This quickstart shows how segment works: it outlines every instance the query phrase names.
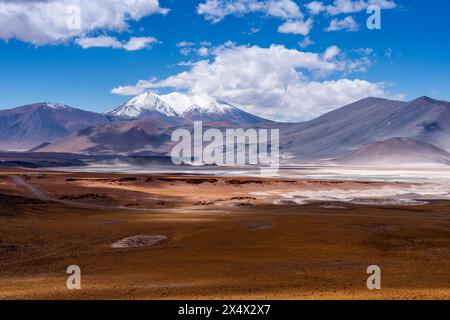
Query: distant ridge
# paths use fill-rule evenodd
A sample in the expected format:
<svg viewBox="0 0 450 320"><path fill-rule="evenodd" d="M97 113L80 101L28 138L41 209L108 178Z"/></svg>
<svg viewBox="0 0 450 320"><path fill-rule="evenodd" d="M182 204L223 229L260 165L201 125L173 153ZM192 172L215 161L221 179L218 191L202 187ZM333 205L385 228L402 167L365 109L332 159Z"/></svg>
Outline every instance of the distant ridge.
<svg viewBox="0 0 450 320"><path fill-rule="evenodd" d="M393 138L391 139L374 143L363 147L343 157L333 160L339 164L352 165L390 165L417 164L450 164L450 153L436 147L430 144L407 138Z"/></svg>
<svg viewBox="0 0 450 320"><path fill-rule="evenodd" d="M39 149L39 152L55 152L87 154L117 154L125 155L146 152L152 155L165 155L169 153L170 139L173 128L163 123L153 120L147 119L145 120L133 120L100 125L89 127L51 144Z"/></svg>
<svg viewBox="0 0 450 320"><path fill-rule="evenodd" d="M61 104L46 102L27 105L7 110L0 110L0 149L13 150L27 150L45 142L52 142L62 138L89 126L97 124L110 122L112 118L96 113L82 110L74 108Z"/></svg>

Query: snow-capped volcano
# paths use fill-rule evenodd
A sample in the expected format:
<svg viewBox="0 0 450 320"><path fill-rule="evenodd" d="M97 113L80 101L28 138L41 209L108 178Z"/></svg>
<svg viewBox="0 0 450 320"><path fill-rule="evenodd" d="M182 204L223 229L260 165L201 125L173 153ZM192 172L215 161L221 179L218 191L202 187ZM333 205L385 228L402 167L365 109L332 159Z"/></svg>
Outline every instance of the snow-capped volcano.
<svg viewBox="0 0 450 320"><path fill-rule="evenodd" d="M169 117L175 117L179 116L176 111L159 96L148 92L143 94L139 95L122 105L107 113L109 115L113 115L122 117L127 118L139 118L147 113L152 112L157 112Z"/></svg>
<svg viewBox="0 0 450 320"><path fill-rule="evenodd" d="M194 109L200 112L208 114L223 114L237 108L219 99L210 96L205 94L191 95L187 95L175 92L168 94L161 97L170 104L178 113L182 114L190 111Z"/></svg>
<svg viewBox="0 0 450 320"><path fill-rule="evenodd" d="M129 119L150 119L162 121L172 124L189 121L225 121L238 124L253 124L268 121L266 120L245 112L224 101L205 94L193 95L189 95L175 92L165 95L158 95L148 92L146 92L132 99L121 106L114 109L106 114Z"/></svg>

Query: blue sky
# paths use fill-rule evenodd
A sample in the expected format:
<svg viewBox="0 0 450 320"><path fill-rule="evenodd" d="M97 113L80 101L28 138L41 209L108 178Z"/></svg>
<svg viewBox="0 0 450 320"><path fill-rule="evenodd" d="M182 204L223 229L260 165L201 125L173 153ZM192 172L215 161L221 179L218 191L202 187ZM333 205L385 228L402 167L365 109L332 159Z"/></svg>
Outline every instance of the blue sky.
<svg viewBox="0 0 450 320"><path fill-rule="evenodd" d="M291 12L273 13L271 7L273 0L214 0L228 10L224 16L218 16L212 3L200 10L199 4L208 5L207 0L145 0L129 1L129 7L138 6L136 11L123 13L119 2L92 1L100 3L98 8L87 8L85 0L69 1L80 5L83 26L80 31L66 35L56 21L43 26L31 23L23 24L17 10L24 10L31 18L37 4L30 1L18 1L15 11L10 8L11 1L0 0L0 28L7 31L0 31L0 108L4 109L35 102L51 101L100 112L106 111L130 99L133 94L146 90L164 93L175 90L209 93L227 100L251 112L276 119L309 119L366 94L370 94L409 100L426 94L437 99L450 100L450 21L447 17L450 11L449 1L396 0L381 11L381 30L370 30L365 26L368 15L365 10L349 12L331 13L333 1L322 1L323 8L321 12L313 14L307 5L310 1L281 0ZM84 20L91 9L101 13L102 8L118 20L117 25L103 24ZM150 39L140 49L125 47L131 37ZM354 21L339 24L342 30L326 31L333 20L340 21ZM280 25L295 22L299 30L280 31ZM97 47L102 37L108 37L106 47ZM191 42L192 46L182 46L182 42ZM312 25L304 30L309 18ZM313 43L306 46L306 39ZM298 13L290 1L298 7ZM365 82L356 84L357 79ZM336 82L344 79L348 82Z"/></svg>

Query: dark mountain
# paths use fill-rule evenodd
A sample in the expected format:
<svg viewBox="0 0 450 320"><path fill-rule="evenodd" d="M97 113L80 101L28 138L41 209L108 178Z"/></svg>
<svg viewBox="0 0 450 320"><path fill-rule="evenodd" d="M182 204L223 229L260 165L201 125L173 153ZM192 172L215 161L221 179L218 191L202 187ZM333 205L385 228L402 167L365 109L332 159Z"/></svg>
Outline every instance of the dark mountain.
<svg viewBox="0 0 450 320"><path fill-rule="evenodd" d="M125 155L144 152L150 155L166 154L170 152L170 141L173 128L163 123L147 119L148 120L132 120L124 122L117 122L89 127L60 140L54 143L39 149L39 152L64 152L88 154L121 154Z"/></svg>
<svg viewBox="0 0 450 320"><path fill-rule="evenodd" d="M0 110L0 149L13 150L27 150L41 144L55 141L87 127L97 124L110 122L113 118L103 115L77 109L64 105L52 103L38 103L7 110Z"/></svg>
<svg viewBox="0 0 450 320"><path fill-rule="evenodd" d="M347 165L386 165L417 164L450 164L450 155L449 153L430 144L407 138L393 138L388 140L379 142L365 146L343 157L333 160L337 163Z"/></svg>
<svg viewBox="0 0 450 320"><path fill-rule="evenodd" d="M423 97L406 103L377 98L367 98L333 111L309 122L284 126L281 130L281 140L282 152L289 154L301 159L325 159L337 157L356 150L364 145L385 140L396 137L403 137L415 139L419 141L432 144L446 151L450 151L450 103L436 100L427 97Z"/></svg>

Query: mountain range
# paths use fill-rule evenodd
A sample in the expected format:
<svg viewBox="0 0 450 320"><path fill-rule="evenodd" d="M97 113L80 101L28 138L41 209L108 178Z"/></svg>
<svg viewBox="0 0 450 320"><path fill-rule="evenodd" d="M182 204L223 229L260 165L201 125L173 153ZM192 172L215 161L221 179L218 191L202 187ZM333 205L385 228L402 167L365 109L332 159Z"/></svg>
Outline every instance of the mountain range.
<svg viewBox="0 0 450 320"><path fill-rule="evenodd" d="M285 160L300 162L328 161L332 163L348 164L377 162L394 163L400 159L404 162L450 163L450 103L423 97L408 102L396 101L378 98L366 98L330 112L310 121L299 123L280 123L261 118L246 112L222 100L205 95L186 95L179 93L164 95L145 93L106 113L100 114L75 109L64 105L44 103L0 111L0 149L32 149L41 152L64 152L85 154L156 155L165 155L169 153L173 144L170 140L171 133L175 127L191 128L194 120L204 121L204 127L241 127L280 128L280 152Z"/></svg>

